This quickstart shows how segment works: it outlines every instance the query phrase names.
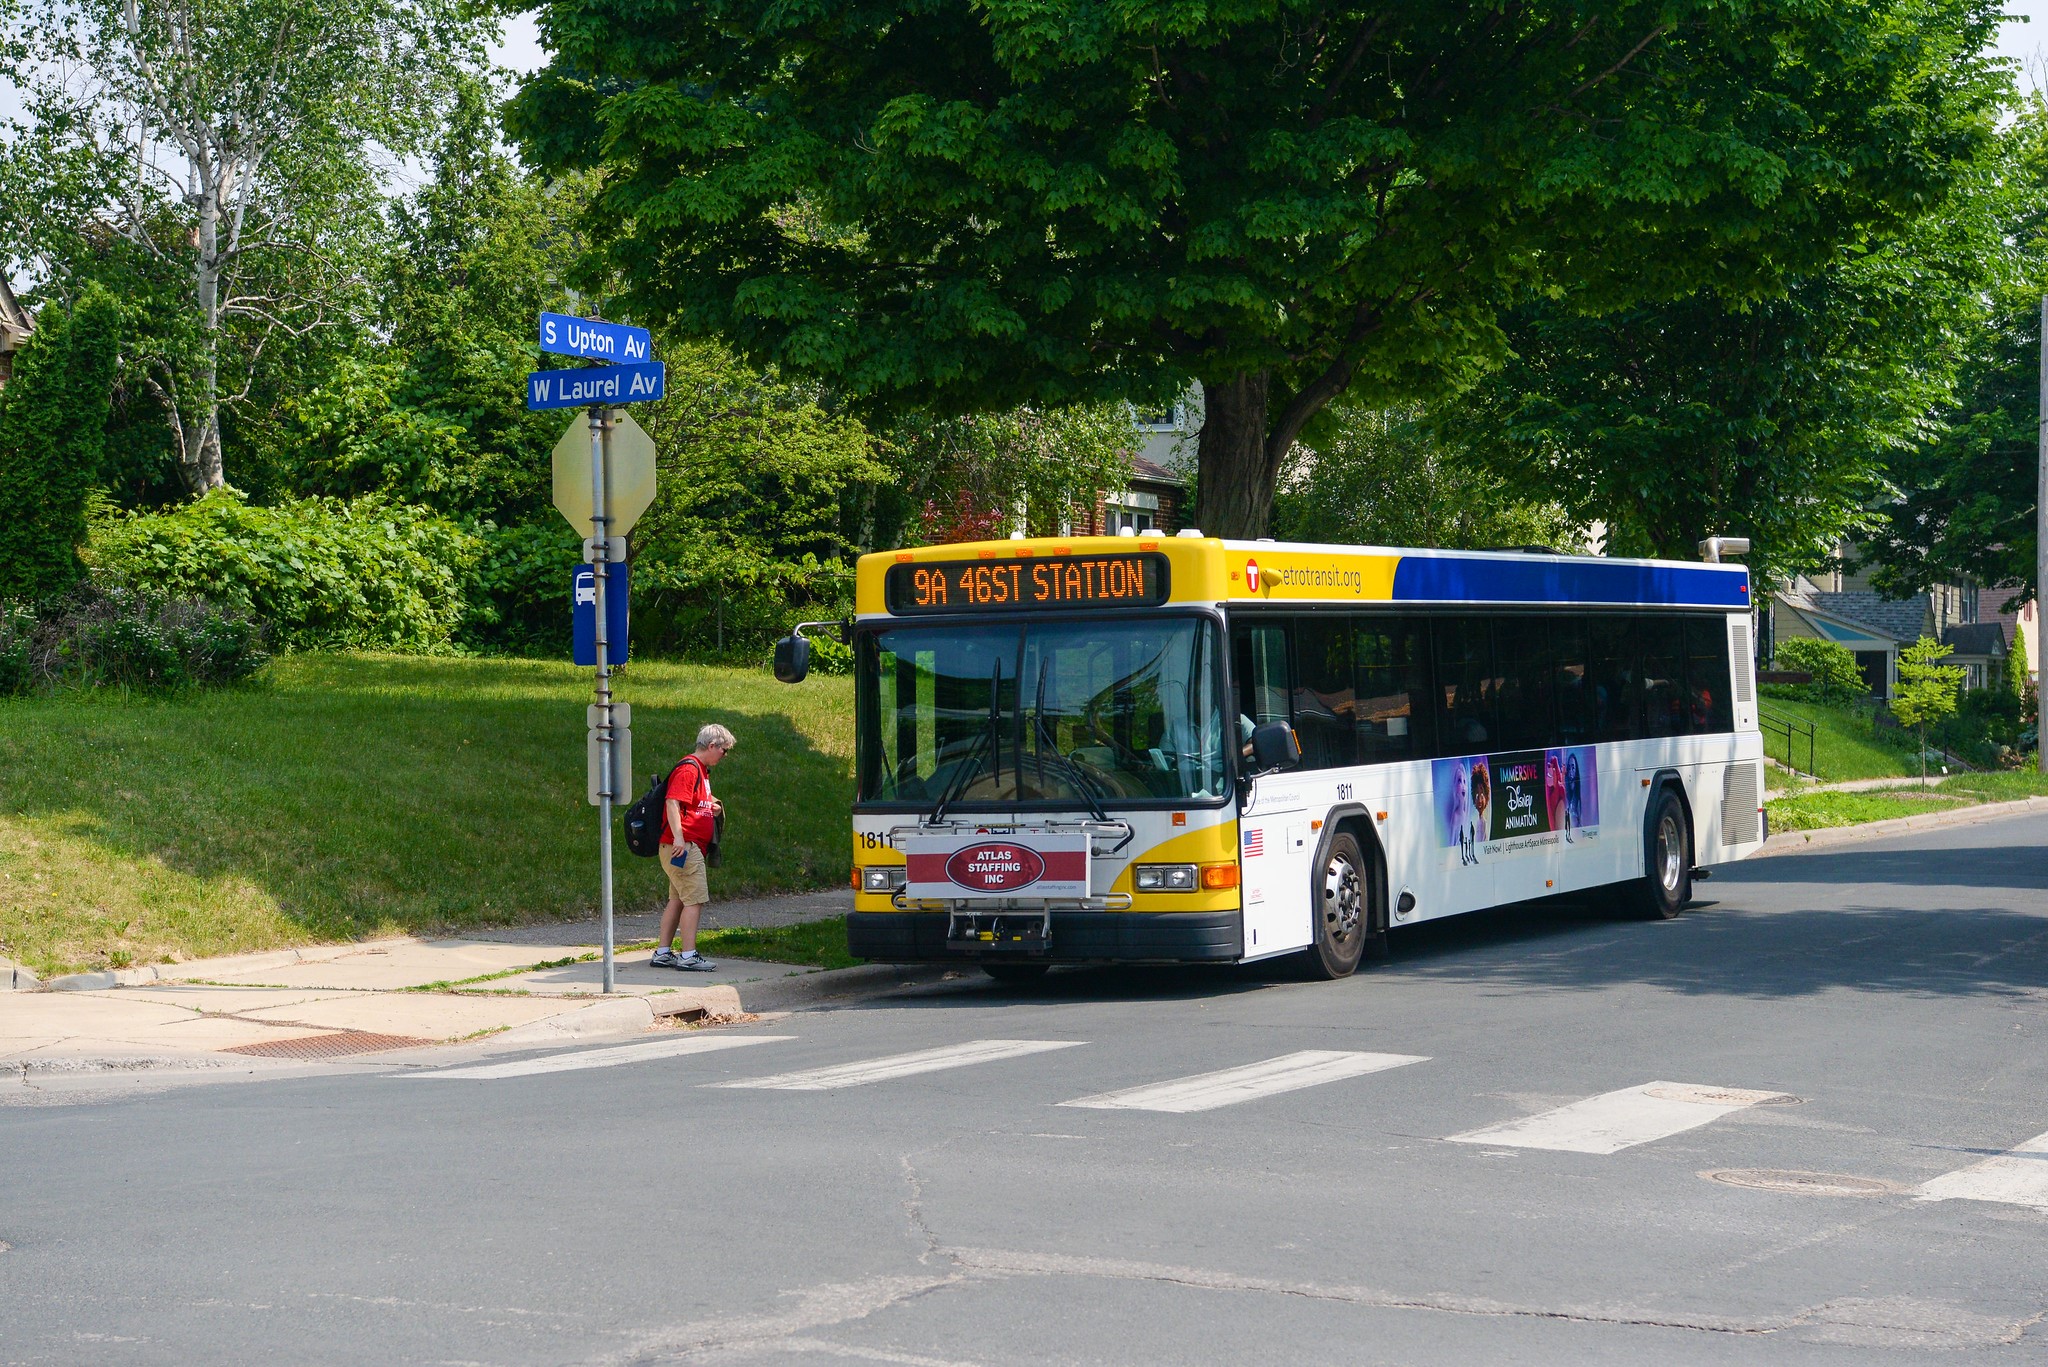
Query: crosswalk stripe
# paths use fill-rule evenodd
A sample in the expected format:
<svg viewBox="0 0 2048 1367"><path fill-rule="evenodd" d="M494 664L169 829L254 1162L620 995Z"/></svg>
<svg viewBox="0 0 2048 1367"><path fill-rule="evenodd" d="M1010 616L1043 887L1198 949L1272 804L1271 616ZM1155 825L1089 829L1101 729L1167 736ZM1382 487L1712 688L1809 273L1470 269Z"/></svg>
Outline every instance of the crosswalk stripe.
<svg viewBox="0 0 2048 1367"><path fill-rule="evenodd" d="M1914 1190L1916 1199L1932 1201L1968 1199L2048 1209L2048 1132L2023 1142L2014 1149L1932 1179Z"/></svg>
<svg viewBox="0 0 2048 1367"><path fill-rule="evenodd" d="M1726 1115L1786 1095L1782 1093L1659 1081L1603 1094L1532 1116L1447 1137L1451 1142L1607 1154L1692 1129Z"/></svg>
<svg viewBox="0 0 2048 1367"><path fill-rule="evenodd" d="M1081 1045L1081 1041L1014 1040L995 1039L969 1041L959 1044L845 1064L762 1077L707 1084L720 1088L814 1091L851 1087L934 1071L955 1068Z"/></svg>
<svg viewBox="0 0 2048 1367"><path fill-rule="evenodd" d="M397 1076L431 1079L494 1079L622 1065L654 1059L709 1052L795 1039L792 1035L695 1035L589 1050L555 1054L504 1063L408 1073Z"/></svg>
<svg viewBox="0 0 2048 1367"><path fill-rule="evenodd" d="M1233 1068L1061 1102L1061 1106L1098 1109L1128 1109L1175 1113L1203 1111L1428 1060L1422 1056L1349 1051L1305 1050Z"/></svg>

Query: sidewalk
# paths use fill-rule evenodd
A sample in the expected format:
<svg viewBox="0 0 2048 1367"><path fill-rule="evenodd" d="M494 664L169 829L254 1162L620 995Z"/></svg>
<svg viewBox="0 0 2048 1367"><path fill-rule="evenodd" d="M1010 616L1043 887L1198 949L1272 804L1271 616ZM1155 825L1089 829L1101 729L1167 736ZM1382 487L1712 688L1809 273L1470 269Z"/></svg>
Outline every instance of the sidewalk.
<svg viewBox="0 0 2048 1367"><path fill-rule="evenodd" d="M270 1060L302 1063L485 1038L506 1044L645 1030L659 1021L739 1015L742 988L816 971L804 966L723 959L714 973L685 973L651 968L644 950L617 955L615 995L601 994L601 964L590 957L601 938L593 922L484 931L445 939L404 938L287 950L71 976L44 985L49 990L0 992L0 1070L240 1066ZM719 925L791 924L843 911L847 893L826 893L717 906ZM652 917L632 917L618 922L618 942L652 939Z"/></svg>

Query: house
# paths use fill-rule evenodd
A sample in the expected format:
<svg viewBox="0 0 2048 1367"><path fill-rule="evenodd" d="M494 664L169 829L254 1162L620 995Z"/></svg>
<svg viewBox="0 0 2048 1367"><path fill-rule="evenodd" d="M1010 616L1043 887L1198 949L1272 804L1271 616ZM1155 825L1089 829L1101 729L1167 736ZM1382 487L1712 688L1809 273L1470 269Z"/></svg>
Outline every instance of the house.
<svg viewBox="0 0 2048 1367"><path fill-rule="evenodd" d="M12 375L14 354L34 331L34 320L19 303L4 275L0 275L0 387L4 387Z"/></svg>
<svg viewBox="0 0 2048 1367"><path fill-rule="evenodd" d="M1972 584L1944 584L1905 598L1888 597L1873 586L1866 571L1840 568L1855 563L1854 547L1843 546L1835 569L1782 582L1768 600L1761 634L1773 652L1780 641L1803 636L1833 641L1853 651L1872 695L1888 699L1897 680L1898 652L1926 636L1954 647L1947 662L1965 668L1965 688L1993 686L2002 678L2010 642L2003 623L1981 619L1981 591Z"/></svg>

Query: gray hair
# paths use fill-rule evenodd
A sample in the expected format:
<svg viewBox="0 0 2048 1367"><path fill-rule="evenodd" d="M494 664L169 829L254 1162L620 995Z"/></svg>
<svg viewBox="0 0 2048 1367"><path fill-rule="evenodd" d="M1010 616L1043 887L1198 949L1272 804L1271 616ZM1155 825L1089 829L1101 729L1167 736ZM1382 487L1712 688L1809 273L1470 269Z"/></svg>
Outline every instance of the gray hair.
<svg viewBox="0 0 2048 1367"><path fill-rule="evenodd" d="M731 731L724 726L716 723L708 723L701 728L697 735L696 746L700 750L716 746L729 750L735 746L736 739Z"/></svg>

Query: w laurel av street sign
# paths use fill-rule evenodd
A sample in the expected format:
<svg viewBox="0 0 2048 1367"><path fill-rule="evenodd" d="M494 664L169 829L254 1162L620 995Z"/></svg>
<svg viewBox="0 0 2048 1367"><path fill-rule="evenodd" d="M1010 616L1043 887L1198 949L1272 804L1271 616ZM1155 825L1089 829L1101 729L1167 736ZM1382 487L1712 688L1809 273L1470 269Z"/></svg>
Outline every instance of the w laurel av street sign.
<svg viewBox="0 0 2048 1367"><path fill-rule="evenodd" d="M532 410L590 406L607 406L659 400L664 393L665 367L659 362L582 369L542 371L528 374L528 408Z"/></svg>

